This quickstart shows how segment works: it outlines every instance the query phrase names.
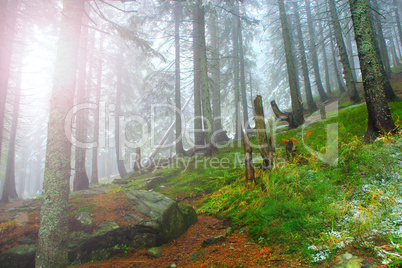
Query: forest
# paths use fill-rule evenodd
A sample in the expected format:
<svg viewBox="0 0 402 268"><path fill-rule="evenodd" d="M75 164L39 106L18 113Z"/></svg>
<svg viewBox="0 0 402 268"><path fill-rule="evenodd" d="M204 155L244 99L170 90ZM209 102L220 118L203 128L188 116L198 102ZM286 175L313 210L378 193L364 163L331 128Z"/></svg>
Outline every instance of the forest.
<svg viewBox="0 0 402 268"><path fill-rule="evenodd" d="M364 267L399 267L402 263L402 0L83 0L0 0L0 267Z"/></svg>

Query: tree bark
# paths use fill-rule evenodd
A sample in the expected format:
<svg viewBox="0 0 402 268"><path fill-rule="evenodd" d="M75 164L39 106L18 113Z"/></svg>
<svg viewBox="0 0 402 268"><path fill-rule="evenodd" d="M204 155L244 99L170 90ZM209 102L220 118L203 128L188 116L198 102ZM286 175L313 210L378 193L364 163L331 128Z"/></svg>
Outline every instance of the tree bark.
<svg viewBox="0 0 402 268"><path fill-rule="evenodd" d="M77 104L83 104L87 102L86 96L88 91L86 83L87 76L88 54L88 27L87 27L89 20L85 15L83 18L83 26L81 32L80 44L81 48L79 54L80 59L81 59L79 63L78 80L76 91L77 98ZM86 172L86 149L75 145L75 161L74 170L75 168L74 182L73 186L75 191L87 189L89 188L89 180L88 176ZM87 129L86 125L88 120L88 116L87 111L84 109L76 113L76 134L77 140L81 142L85 142L87 138ZM85 6L85 12L89 14L90 10L87 3Z"/></svg>
<svg viewBox="0 0 402 268"><path fill-rule="evenodd" d="M304 43L303 38L303 34L302 32L300 16L298 11L299 9L297 2L293 2L293 6L295 15L295 19L297 31L297 37L298 41L299 53L301 58L302 74L303 72L304 82L304 86L306 97L309 112L312 113L318 109L315 102L314 103L311 87L311 83L310 81L308 68Z"/></svg>
<svg viewBox="0 0 402 268"><path fill-rule="evenodd" d="M193 53L194 75L194 131L195 147L201 147L205 146L205 141L203 133L203 129L201 99L201 79L202 74L201 67L201 38L200 9L198 1L197 1L194 8L193 19Z"/></svg>
<svg viewBox="0 0 402 268"><path fill-rule="evenodd" d="M239 140L240 139L242 134L242 130L240 116L240 77L239 54L239 35L238 37L239 32L237 29L237 27L233 27L232 30L233 53L233 57L234 87L234 93L235 115L235 140ZM234 24L237 25L237 21L236 18ZM234 14L236 14L236 10L234 7ZM235 5L234 2L233 5Z"/></svg>
<svg viewBox="0 0 402 268"><path fill-rule="evenodd" d="M185 154L184 147L183 149L182 128L181 114L176 111L181 111L181 80L180 57L180 24L182 8L182 5L180 1L175 1L174 6L174 12L175 34L175 98L176 114L175 112L176 120L175 129L176 133L175 134L176 140L175 144L176 154Z"/></svg>
<svg viewBox="0 0 402 268"><path fill-rule="evenodd" d="M387 102L385 92L385 86L389 82L384 70L378 51L378 45L375 37L370 14L370 8L367 0L349 0L353 24L358 50L359 58L362 74L368 114L368 127L364 138L366 143L373 141L378 132L384 133L395 133L397 129L391 116L390 109Z"/></svg>
<svg viewBox="0 0 402 268"><path fill-rule="evenodd" d="M2 150L3 136L6 102L10 72L11 64L11 59L15 34L16 30L17 11L20 0L9 1L0 0L0 44L0 156Z"/></svg>
<svg viewBox="0 0 402 268"><path fill-rule="evenodd" d="M402 46L402 29L401 25L399 12L397 2L397 0L393 0L394 10L395 18L397 26L398 33L400 42L399 46Z"/></svg>
<svg viewBox="0 0 402 268"><path fill-rule="evenodd" d="M94 141L97 145L92 148L92 165L91 184L99 184L98 162L99 150L98 152L99 142L99 108L98 111L95 111L94 118ZM99 107L102 88L102 83L103 61L103 52L104 34L100 33L99 44L99 49L98 54L99 56L97 60L98 63L97 68L96 81L96 85L94 88L96 103Z"/></svg>
<svg viewBox="0 0 402 268"><path fill-rule="evenodd" d="M346 86L349 94L351 103L354 104L360 102L360 97L357 90L356 86L354 82L352 71L350 64L348 55L346 49L345 43L343 38L342 31L338 18L337 10L336 9L335 0L329 0L330 11L335 38L338 49L340 55L341 61L343 67L343 71L346 82Z"/></svg>
<svg viewBox="0 0 402 268"><path fill-rule="evenodd" d="M15 172L15 147L19 117L20 104L21 88L22 62L22 57L19 63L17 77L17 81L15 89L13 105L13 112L11 128L7 157L7 162L6 167L5 178L2 195L1 202L4 203L8 203L10 198L17 198L18 196L16 189ZM23 53L20 50L19 53Z"/></svg>
<svg viewBox="0 0 402 268"><path fill-rule="evenodd" d="M305 0L305 4L306 8L308 25L308 29L310 40L310 46L309 50L310 50L313 67L315 80L321 103L322 102L328 101L328 97L324 90L321 80L317 52L317 45L315 41L315 29L313 24L311 11L310 2L309 0Z"/></svg>
<svg viewBox="0 0 402 268"><path fill-rule="evenodd" d="M229 140L225 131L224 132L222 127L221 112L221 81L220 58L220 50L218 36L218 26L217 15L215 11L210 13L211 18L209 27L211 36L211 50L212 58L210 62L211 66L211 73L212 81L211 85L212 97L212 107L214 123L215 136L214 141L218 143Z"/></svg>
<svg viewBox="0 0 402 268"><path fill-rule="evenodd" d="M247 133L243 133L244 155L245 153L245 171L246 181L248 182L252 182L256 183L254 165L253 167L252 154L252 149L249 138Z"/></svg>
<svg viewBox="0 0 402 268"><path fill-rule="evenodd" d="M257 133L257 137L260 151L263 161L263 168L266 169L270 168L273 164L275 155L275 149L273 146L273 139L271 135L268 141L266 130L265 120L263 107L262 102L262 97L258 94L254 101L255 113L255 128Z"/></svg>
<svg viewBox="0 0 402 268"><path fill-rule="evenodd" d="M40 226L38 234L38 248L36 254L36 267L68 267L68 208L69 182L71 170L71 144L65 132L65 118L71 108L72 108L74 99L74 91L76 83L77 62L81 27L81 21L84 10L84 0L63 0L63 13L59 35L58 51L56 59L53 86L50 104L50 113L48 127L48 133L42 202Z"/></svg>
<svg viewBox="0 0 402 268"><path fill-rule="evenodd" d="M329 65L328 67L327 51L326 47L323 33L324 29L321 22L320 21L319 26L320 30L321 28L320 35L322 42L322 52L324 69L325 79L325 86L327 94L332 94L331 86L330 84Z"/></svg>
<svg viewBox="0 0 402 268"><path fill-rule="evenodd" d="M123 61L123 55L120 55L117 59L117 83L115 103L116 103L115 114L115 148L117 165L119 174L121 178L125 178L128 174L128 173L125 167L123 151L123 145L121 142L120 138L125 136L124 131L120 129L120 120L122 113L122 105L121 101L123 98L123 88L122 75L123 69L122 71Z"/></svg>
<svg viewBox="0 0 402 268"><path fill-rule="evenodd" d="M274 113L276 117L277 118L281 121L287 121L289 125L288 125L290 129L296 128L300 125L295 121L295 117L293 113L287 112L282 112L278 107L274 99L272 102L271 100L271 106Z"/></svg>
<svg viewBox="0 0 402 268"><path fill-rule="evenodd" d="M278 2L279 6L283 40L284 42L286 60L288 76L290 91L292 108L295 122L299 125L304 124L303 108L300 101L298 97L297 80L295 69L293 53L292 52L290 36L289 27L288 21L285 9L284 0L279 0Z"/></svg>
<svg viewBox="0 0 402 268"><path fill-rule="evenodd" d="M340 73L338 65L338 61L336 57L336 51L334 39L333 35L331 35L331 46L332 58L334 70L336 77L335 76L340 92L342 93L346 92L345 86L344 83L343 78Z"/></svg>

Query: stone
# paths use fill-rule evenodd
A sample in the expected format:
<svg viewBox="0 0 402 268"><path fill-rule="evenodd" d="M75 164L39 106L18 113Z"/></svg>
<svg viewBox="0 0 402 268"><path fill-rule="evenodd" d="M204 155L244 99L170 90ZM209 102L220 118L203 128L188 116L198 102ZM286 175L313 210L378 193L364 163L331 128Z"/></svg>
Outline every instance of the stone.
<svg viewBox="0 0 402 268"><path fill-rule="evenodd" d="M125 245L132 248L144 248L159 247L168 242L179 237L193 224L197 221L197 216L195 211L191 206L179 203L159 193L146 191L132 190L127 190L126 196L132 206L137 213L121 216L132 222L127 226L119 226L116 222L110 221L95 227L91 215L85 212L75 214L75 219L84 225L92 224L91 228L84 228L76 229L70 233L69 240L69 263L85 263L91 260L109 258L120 251L113 249L116 245ZM34 241L20 241L27 243L0 254L0 267L34 267L36 237ZM83 199L86 195L80 195Z"/></svg>
<svg viewBox="0 0 402 268"><path fill-rule="evenodd" d="M346 253L339 255L337 258L338 263L335 265L330 268L361 268L362 266L363 259L361 259L347 252Z"/></svg>
<svg viewBox="0 0 402 268"><path fill-rule="evenodd" d="M91 226L92 224L92 218L90 214L91 213L85 212L80 212L75 215L75 219L81 223L82 225L87 226Z"/></svg>
<svg viewBox="0 0 402 268"><path fill-rule="evenodd" d="M205 238L203 241L201 246L204 247L208 246L223 240L225 237L222 235L217 235L219 236L209 237Z"/></svg>
<svg viewBox="0 0 402 268"><path fill-rule="evenodd" d="M36 246L37 245L29 244L25 244L11 249L4 252L0 255L0 267L3 268L29 268L34 267L35 260Z"/></svg>
<svg viewBox="0 0 402 268"><path fill-rule="evenodd" d="M232 235L233 233L233 228L231 227L227 227L225 235L227 237Z"/></svg>
<svg viewBox="0 0 402 268"><path fill-rule="evenodd" d="M147 253L148 255L155 258L159 258L162 255L163 251L163 247L153 247L151 248L147 251Z"/></svg>
<svg viewBox="0 0 402 268"><path fill-rule="evenodd" d="M197 251L193 253L192 253L189 258L188 261L189 262L191 262L197 259L198 258L203 255L201 252Z"/></svg>

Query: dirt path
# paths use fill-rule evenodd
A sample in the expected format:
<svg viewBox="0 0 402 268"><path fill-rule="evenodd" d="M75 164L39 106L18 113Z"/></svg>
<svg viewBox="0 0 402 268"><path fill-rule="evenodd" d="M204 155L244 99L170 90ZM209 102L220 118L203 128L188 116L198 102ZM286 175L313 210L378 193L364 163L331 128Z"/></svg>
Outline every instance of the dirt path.
<svg viewBox="0 0 402 268"><path fill-rule="evenodd" d="M156 267L167 267L175 263L179 267L299 267L301 261L285 254L281 254L282 247L263 246L257 245L247 236L246 232L242 233L236 232L230 236L212 245L202 247L201 244L205 238L219 235L224 235L228 226L227 222L208 216L200 215L197 223L190 227L186 233L177 239L165 245L161 257L155 258L147 255L147 249L134 250L130 250L126 253L105 261L84 264L73 267L86 268L104 268L108 267L112 268L127 267L145 268ZM190 258L195 258L192 262Z"/></svg>

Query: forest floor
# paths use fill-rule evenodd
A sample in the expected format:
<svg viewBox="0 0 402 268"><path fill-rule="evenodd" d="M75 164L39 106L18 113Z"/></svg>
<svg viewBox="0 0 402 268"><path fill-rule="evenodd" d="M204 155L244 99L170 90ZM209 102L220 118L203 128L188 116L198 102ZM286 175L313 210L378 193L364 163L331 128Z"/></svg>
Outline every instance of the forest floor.
<svg viewBox="0 0 402 268"><path fill-rule="evenodd" d="M179 169L169 169L161 170L135 178L131 177L132 182L127 187L147 187L142 184L142 178L154 176L160 180L151 188L177 200L190 204L198 211L198 222L190 227L182 236L164 245L162 255L158 258L152 257L147 253L148 249L136 249L120 247L121 254L108 260L91 262L74 266L78 268L103 267L262 267L332 267L338 263L337 256L348 252L362 260L361 267L386 267L380 263L384 260L373 252L373 247L365 247L355 243L349 243L333 251L324 261L312 262L311 255L301 254L306 242L301 246L300 241L307 238L312 244L347 241L347 230L350 226L336 225L339 217L334 215L317 225L317 230L311 231L307 228L299 231L297 225L313 224L303 218L314 220L318 212L324 219L327 215L325 207L320 207L321 212L313 205L325 203L320 195L330 195L325 188L332 188L332 184L320 186L308 180L311 173L315 172L314 179L318 181L324 176L332 179L337 186L341 185L345 196L331 200L343 210L351 209L348 204L342 207L342 198L354 201L359 189L367 182L359 182L358 176L370 176L378 171L376 165L391 163L383 154L388 153L395 142L389 137L380 138L383 143L367 148L368 152L376 152L381 158L377 161L364 158L366 153L359 154L364 145L355 137L362 136L366 122L359 127L340 125L340 134L346 136L340 140L341 155L347 159L356 159L356 166L346 162L336 169L322 165L312 157L308 158L309 164L300 164L300 159L296 158L286 165L292 169L276 170L268 180L276 184L270 185L258 169L257 174L266 185L274 194L262 194L260 189L250 188L238 180L244 174L241 168L230 167L226 170L198 170L194 166L182 174ZM14 200L9 204L0 206L0 252L18 245L18 241L24 238L36 239L39 222L39 200L29 201ZM273 214L272 218L279 218L266 224L268 229L258 222L263 218L268 220L271 212L267 208L275 203L268 203L270 198L277 198L278 194L290 196L286 201L291 209L301 212L295 215ZM102 213L94 213L94 221L104 222L111 218L117 221L124 207L124 199L117 202L100 202L96 207L102 206ZM398 96L402 99L402 70L392 76L392 85ZM201 246L205 238L225 235L229 226L234 229L234 233L213 244L205 247ZM25 207L36 208L34 212L26 213L14 220L18 223L11 225L4 221ZM319 125L314 127L312 137L307 141L316 146L322 134ZM288 131L276 139L295 137L299 139L297 131ZM229 148L221 151L221 157L234 158L234 151ZM272 235L288 237L287 243L279 240L267 242ZM376 243L380 246L388 246L392 242L381 236ZM331 210L331 214L340 213L339 218L348 216L348 212ZM347 107L347 98L342 98L339 102L340 108ZM371 200L374 209L365 212L375 214L383 210L375 210L376 202ZM375 188L372 195L385 193L384 188ZM280 204L284 214L287 208L280 198L275 204ZM369 232L371 227L362 222L362 232ZM84 203L73 203L71 208L86 207ZM335 238L336 228L346 229ZM358 165L372 165L373 172ZM284 149L278 148L278 155L284 157ZM296 178L296 182L288 180L288 176ZM293 202L293 197L297 201L297 207ZM370 204L360 204L371 208ZM322 232L332 228L332 232ZM356 122L363 121L356 117ZM401 109L397 118L402 115ZM237 150L242 152L241 145ZM307 190L311 187L318 190ZM303 196L311 196L311 200ZM371 225L378 224L373 221ZM305 234L306 229L310 234ZM89 210L93 209L87 205Z"/></svg>

